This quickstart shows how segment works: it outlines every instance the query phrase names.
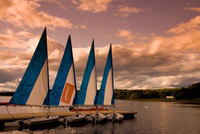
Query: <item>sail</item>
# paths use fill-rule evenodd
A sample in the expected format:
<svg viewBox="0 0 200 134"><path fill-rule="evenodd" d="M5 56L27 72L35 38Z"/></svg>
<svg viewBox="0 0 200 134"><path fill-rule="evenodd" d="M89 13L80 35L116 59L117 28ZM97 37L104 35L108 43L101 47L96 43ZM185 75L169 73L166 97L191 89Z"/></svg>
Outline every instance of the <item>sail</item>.
<svg viewBox="0 0 200 134"><path fill-rule="evenodd" d="M48 63L47 48L46 28L45 28L39 42L37 47L28 66L28 67L25 72L25 73L14 94L10 101L11 104L17 104L36 105L42 105L44 102L45 98L47 95L49 87Z"/></svg>
<svg viewBox="0 0 200 134"><path fill-rule="evenodd" d="M96 74L95 59L94 42L94 40L93 40L90 52L87 63L83 78L81 85L80 90L77 97L77 104L82 105L94 105L96 102L97 85L96 80Z"/></svg>
<svg viewBox="0 0 200 134"><path fill-rule="evenodd" d="M110 49L108 55L106 64L104 72L102 81L100 89L98 96L97 103L99 105L114 105L114 94L113 96L114 88L113 75L113 71L112 54L112 47L110 44Z"/></svg>
<svg viewBox="0 0 200 134"><path fill-rule="evenodd" d="M50 105L55 105L59 106L72 105L75 103L76 93L76 89L75 74L73 56L71 42L71 38L69 35L67 43L59 69L50 95Z"/></svg>

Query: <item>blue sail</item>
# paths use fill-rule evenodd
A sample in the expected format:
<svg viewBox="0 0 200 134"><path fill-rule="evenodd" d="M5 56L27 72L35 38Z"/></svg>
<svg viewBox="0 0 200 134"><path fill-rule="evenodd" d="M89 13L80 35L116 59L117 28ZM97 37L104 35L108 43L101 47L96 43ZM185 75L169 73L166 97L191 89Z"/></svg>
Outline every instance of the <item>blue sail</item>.
<svg viewBox="0 0 200 134"><path fill-rule="evenodd" d="M59 69L50 95L50 105L58 105L62 106L67 105L72 105L75 103L76 95L76 85L75 74L73 56L71 42L71 38L69 35L67 43Z"/></svg>
<svg viewBox="0 0 200 134"><path fill-rule="evenodd" d="M112 54L112 47L110 44L110 49L108 55L106 64L104 72L102 81L100 89L98 96L97 103L99 105L114 105L114 86L113 75L113 71Z"/></svg>
<svg viewBox="0 0 200 134"><path fill-rule="evenodd" d="M80 105L94 105L96 102L97 87L96 78L96 74L95 59L94 42L94 40L93 40L90 52L87 63L83 78L81 85L80 90L77 97L77 104Z"/></svg>
<svg viewBox="0 0 200 134"><path fill-rule="evenodd" d="M21 104L38 105L42 105L44 102L45 98L47 95L49 88L49 84L48 65L47 46L46 29L47 28L45 28L38 44L36 49L28 66L21 81L18 86L13 96L10 101L11 104Z"/></svg>

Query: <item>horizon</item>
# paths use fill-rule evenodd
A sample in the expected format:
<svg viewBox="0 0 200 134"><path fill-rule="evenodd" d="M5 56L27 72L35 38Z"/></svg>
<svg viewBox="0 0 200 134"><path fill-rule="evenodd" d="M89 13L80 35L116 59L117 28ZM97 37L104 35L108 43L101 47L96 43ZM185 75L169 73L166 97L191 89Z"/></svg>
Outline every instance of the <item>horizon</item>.
<svg viewBox="0 0 200 134"><path fill-rule="evenodd" d="M0 91L15 91L22 77L38 43L43 30L46 25L47 29L47 34L50 88L51 88L54 82L60 63L67 40L68 36L71 35L76 77L77 89L79 90L86 64L93 38L94 38L97 75L97 86L99 90L105 65L110 43L112 43L113 51L114 75L114 89L152 89L175 88L186 87L200 81L200 1L194 0L189 1L185 0L179 0L175 1L171 0L166 1L152 0L151 2L147 0L116 0L101 0L101 3L97 0L71 0L67 1L61 0L19 0L8 0L6 1L0 1L0 71Z"/></svg>

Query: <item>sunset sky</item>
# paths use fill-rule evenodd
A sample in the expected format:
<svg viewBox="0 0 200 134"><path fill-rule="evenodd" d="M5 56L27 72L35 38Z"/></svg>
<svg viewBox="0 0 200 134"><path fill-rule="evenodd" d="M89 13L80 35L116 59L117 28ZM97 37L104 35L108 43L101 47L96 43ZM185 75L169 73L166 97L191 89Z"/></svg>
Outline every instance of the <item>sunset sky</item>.
<svg viewBox="0 0 200 134"><path fill-rule="evenodd" d="M200 0L0 0L0 91L14 91L17 87L24 73L36 47L45 26L47 27L50 76L50 87L52 87L61 60L68 36L71 35L72 39L72 44L74 55L76 76L78 89L79 89L83 75L91 44L93 38L95 43L96 62L98 87L100 86L101 81L109 48L109 44L113 43L114 80L115 84L115 88L122 89L142 89L165 88L169 88L187 86L196 82L200 82Z"/></svg>

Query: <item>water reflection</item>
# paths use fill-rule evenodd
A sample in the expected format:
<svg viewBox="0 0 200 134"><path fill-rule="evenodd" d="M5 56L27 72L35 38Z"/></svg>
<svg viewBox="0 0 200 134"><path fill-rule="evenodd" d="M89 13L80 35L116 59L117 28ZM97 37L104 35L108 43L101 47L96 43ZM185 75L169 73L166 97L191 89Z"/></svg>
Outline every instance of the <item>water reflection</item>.
<svg viewBox="0 0 200 134"><path fill-rule="evenodd" d="M25 129L20 132L26 133L39 134L125 134L130 134L134 133L141 134L162 134L160 133L169 134L199 134L200 130L200 106L192 104L186 104L162 102L154 102L128 101L116 100L116 110L120 110L137 111L138 113L135 120L124 120L121 122L114 123L108 122L104 124L96 124L98 125L91 124L87 124L80 126L75 127L69 126L65 127L61 125L55 128L48 128L50 129L45 128L42 130L37 129L33 130ZM5 130L11 133L14 131L12 130Z"/></svg>
<svg viewBox="0 0 200 134"><path fill-rule="evenodd" d="M19 133L23 133L40 134L114 134L114 129L116 124L118 126L116 127L120 127L118 125L121 123L113 123L109 122L105 124L95 124L97 125L92 124L88 124L81 126L77 127L67 126L66 127L62 126L63 125L56 127L58 128L46 129L42 129L44 130L39 129L34 130L30 129L23 129L22 131L18 131L14 130L11 132Z"/></svg>

